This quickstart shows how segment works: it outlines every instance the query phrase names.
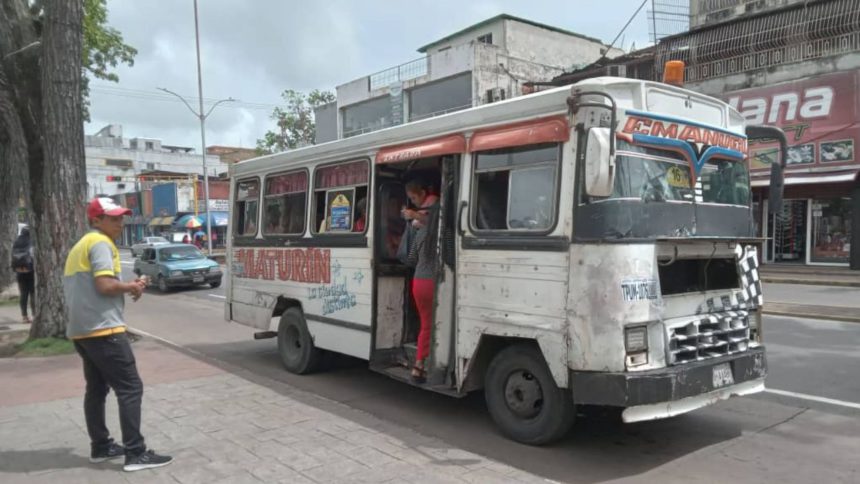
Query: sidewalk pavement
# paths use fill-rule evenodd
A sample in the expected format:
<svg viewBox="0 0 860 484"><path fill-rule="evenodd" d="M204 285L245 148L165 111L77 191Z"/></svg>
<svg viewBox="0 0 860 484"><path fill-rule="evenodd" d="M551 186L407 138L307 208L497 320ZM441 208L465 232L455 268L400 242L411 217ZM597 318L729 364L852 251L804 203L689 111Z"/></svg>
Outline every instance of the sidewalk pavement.
<svg viewBox="0 0 860 484"><path fill-rule="evenodd" d="M788 283L765 283L763 284L764 304L763 312L767 314L815 319L824 319L851 322L860 322L860 287L831 285Z"/></svg>
<svg viewBox="0 0 860 484"><path fill-rule="evenodd" d="M762 266L760 270L761 280L766 283L774 283L855 287L860 287L860 271L855 271L846 267L822 266L811 266L796 264L788 264L770 263Z"/></svg>
<svg viewBox="0 0 860 484"><path fill-rule="evenodd" d="M79 358L76 354L47 358L0 358L0 440L0 483L106 483L167 482L177 484L282 482L286 483L369 482L547 482L546 480L373 417L369 415L272 380L264 386L205 363L145 337L132 345L145 386L142 431L150 448L176 457L171 466L125 474L121 469L123 459L101 464L88 463L89 444L82 409L84 382ZM116 399L109 393L107 409L109 427L120 441Z"/></svg>

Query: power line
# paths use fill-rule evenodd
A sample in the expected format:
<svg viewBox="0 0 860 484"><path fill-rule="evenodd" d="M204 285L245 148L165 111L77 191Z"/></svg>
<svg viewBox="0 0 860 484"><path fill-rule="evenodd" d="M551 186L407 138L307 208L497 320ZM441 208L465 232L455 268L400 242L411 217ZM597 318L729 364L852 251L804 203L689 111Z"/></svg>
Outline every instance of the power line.
<svg viewBox="0 0 860 484"><path fill-rule="evenodd" d="M172 96L154 91L126 88L115 86L97 84L91 87L91 91L96 93L133 99L180 103L180 101ZM271 110L282 105L263 103L236 101L224 107L264 110ZM213 104L218 101L213 99L203 98L204 104ZM188 98L198 102L198 97L189 96Z"/></svg>
<svg viewBox="0 0 860 484"><path fill-rule="evenodd" d="M609 52L613 47L615 43L628 27L646 4L650 0L643 0L643 1L634 13L627 22L622 28L617 35L609 45L603 55L594 64L604 59L609 53Z"/></svg>

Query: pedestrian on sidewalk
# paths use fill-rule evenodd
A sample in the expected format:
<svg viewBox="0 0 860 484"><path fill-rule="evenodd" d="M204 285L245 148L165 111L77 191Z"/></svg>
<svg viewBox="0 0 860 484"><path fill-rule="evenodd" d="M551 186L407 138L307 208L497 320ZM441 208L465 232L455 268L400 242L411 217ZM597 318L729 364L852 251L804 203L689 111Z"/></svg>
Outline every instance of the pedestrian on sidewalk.
<svg viewBox="0 0 860 484"><path fill-rule="evenodd" d="M119 252L114 242L122 234L123 216L132 214L131 210L118 205L109 197L91 199L87 207L87 217L92 230L81 238L70 251L65 265L64 290L69 315L67 333L82 359L86 386L84 409L88 433L91 440L91 452L90 461L96 463L125 456L124 471L134 471L163 466L172 462L172 457L160 455L147 449L140 431L143 385L136 367L136 361L127 336L123 314L125 294L130 294L135 302L142 296L147 283L146 278L138 278L131 282L122 282ZM114 390L118 403L123 446L116 444L111 437L105 422L105 400L110 388Z"/></svg>
<svg viewBox="0 0 860 484"><path fill-rule="evenodd" d="M28 303L32 313L35 317L35 284L34 261L34 251L29 228L25 227L21 231L19 235L13 243L12 252L12 260L11 267L16 274L17 282L19 290L19 300L23 323L28 324L32 321L27 313Z"/></svg>

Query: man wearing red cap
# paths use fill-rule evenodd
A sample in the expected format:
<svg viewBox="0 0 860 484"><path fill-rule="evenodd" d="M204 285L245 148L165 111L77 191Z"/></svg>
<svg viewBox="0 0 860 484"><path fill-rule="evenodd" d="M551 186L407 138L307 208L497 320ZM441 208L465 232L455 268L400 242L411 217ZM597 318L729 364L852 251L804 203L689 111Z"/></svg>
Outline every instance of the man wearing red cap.
<svg viewBox="0 0 860 484"><path fill-rule="evenodd" d="M84 405L87 428L91 441L90 461L95 463L125 456L124 471L133 471L163 466L172 462L172 457L159 455L147 449L140 431L143 385L137 370L134 356L126 334L126 326L123 316L124 294L130 294L135 302L141 297L147 280L138 278L131 282L122 282L119 252L114 242L122 233L123 216L132 214L131 210L117 205L111 198L99 197L89 201L87 215L92 230L80 239L71 250L66 261L64 277L64 292L69 315L67 334L82 359L86 386ZM113 388L117 398L123 442L122 447L113 441L105 424L105 401L109 388Z"/></svg>

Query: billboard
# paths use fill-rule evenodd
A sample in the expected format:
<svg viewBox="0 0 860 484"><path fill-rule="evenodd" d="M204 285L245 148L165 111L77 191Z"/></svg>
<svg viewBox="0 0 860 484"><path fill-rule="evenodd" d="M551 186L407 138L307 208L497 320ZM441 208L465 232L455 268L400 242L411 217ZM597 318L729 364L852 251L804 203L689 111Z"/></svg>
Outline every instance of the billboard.
<svg viewBox="0 0 860 484"><path fill-rule="evenodd" d="M860 97L857 92L860 85L860 70L850 71L804 79L765 87L748 89L726 93L721 97L740 112L750 125L772 125L780 127L785 131L789 145L788 160L789 170L806 168L835 166L842 167L857 165L857 144L860 139ZM751 170L766 170L777 159L778 151L775 143L750 143Z"/></svg>

